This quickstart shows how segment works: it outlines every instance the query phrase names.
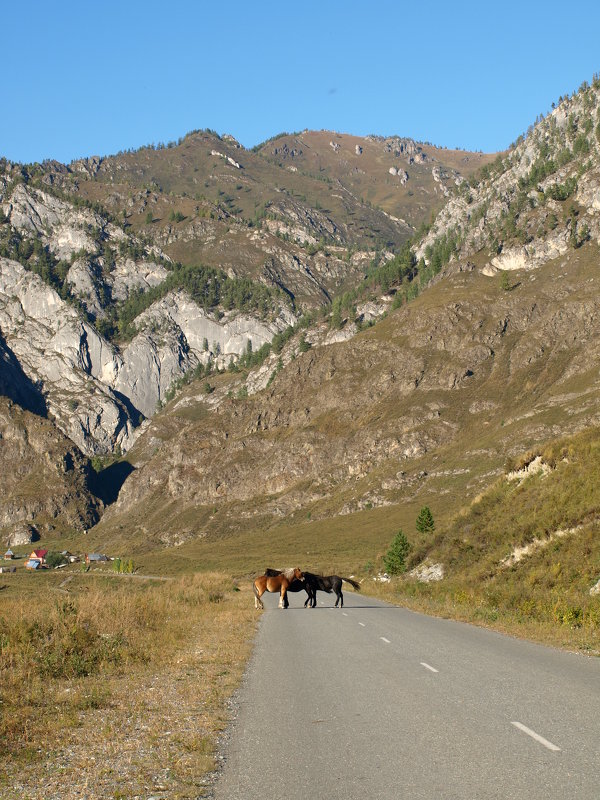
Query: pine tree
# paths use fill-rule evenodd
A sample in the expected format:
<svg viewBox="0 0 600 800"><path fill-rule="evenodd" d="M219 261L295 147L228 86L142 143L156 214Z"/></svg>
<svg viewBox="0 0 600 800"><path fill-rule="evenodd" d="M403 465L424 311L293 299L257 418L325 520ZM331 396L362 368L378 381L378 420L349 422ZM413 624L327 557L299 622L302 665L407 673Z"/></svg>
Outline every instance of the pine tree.
<svg viewBox="0 0 600 800"><path fill-rule="evenodd" d="M403 573L406 569L406 558L411 548L411 546L402 530L399 530L392 542L388 551L383 557L383 561L385 568L389 574L394 575Z"/></svg>
<svg viewBox="0 0 600 800"><path fill-rule="evenodd" d="M416 528L419 533L423 534L433 532L435 528L434 519L428 505L421 508L416 520Z"/></svg>

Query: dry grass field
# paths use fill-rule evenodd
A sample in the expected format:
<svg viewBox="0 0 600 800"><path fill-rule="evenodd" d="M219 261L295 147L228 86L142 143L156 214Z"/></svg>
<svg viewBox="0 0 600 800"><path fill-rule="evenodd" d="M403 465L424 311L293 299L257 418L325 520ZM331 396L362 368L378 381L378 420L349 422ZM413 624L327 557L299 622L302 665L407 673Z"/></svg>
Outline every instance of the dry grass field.
<svg viewBox="0 0 600 800"><path fill-rule="evenodd" d="M200 797L214 767L216 740L228 721L227 700L239 683L249 652L256 621L250 589L221 574L211 573L158 582L74 572L67 591L59 589L55 571L29 575L24 572L1 579L2 617L0 640L0 683L2 694L0 796L6 800L66 798L132 798L168 792L170 798Z"/></svg>

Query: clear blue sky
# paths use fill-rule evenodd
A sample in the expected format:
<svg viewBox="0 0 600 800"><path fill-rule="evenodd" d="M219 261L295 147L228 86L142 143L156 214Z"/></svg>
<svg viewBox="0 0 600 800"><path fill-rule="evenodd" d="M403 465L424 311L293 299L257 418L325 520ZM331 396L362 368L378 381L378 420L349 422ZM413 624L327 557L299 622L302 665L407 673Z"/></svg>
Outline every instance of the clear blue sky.
<svg viewBox="0 0 600 800"><path fill-rule="evenodd" d="M480 2L410 2L302 0L296 3L275 2L132 0L22 0L18 3L0 0L2 37L0 156L26 162L54 158L66 162L85 155L103 155L153 142L174 140L193 129L210 128L236 136L245 146L252 146L284 130L327 129L356 134L397 134L439 144L489 152L505 148L562 94L571 93L600 70L600 4L598 0L567 3L550 0Z"/></svg>

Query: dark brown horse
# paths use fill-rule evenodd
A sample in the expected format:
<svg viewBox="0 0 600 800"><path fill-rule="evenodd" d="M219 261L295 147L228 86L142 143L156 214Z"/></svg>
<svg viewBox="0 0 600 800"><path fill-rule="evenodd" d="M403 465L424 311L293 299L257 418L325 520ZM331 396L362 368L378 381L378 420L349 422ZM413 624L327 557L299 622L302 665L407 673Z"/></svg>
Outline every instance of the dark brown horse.
<svg viewBox="0 0 600 800"><path fill-rule="evenodd" d="M312 608L312 602L314 599L314 592L311 585L303 578L301 581L296 579L292 580L287 588L287 592L293 592L306 591L307 595L307 599L304 604L305 608L310 603ZM268 577L274 577L282 574L283 571L266 567L264 575ZM283 604L286 609L289 605L287 593ZM302 574L306 577L306 572Z"/></svg>
<svg viewBox="0 0 600 800"><path fill-rule="evenodd" d="M289 604L287 600L287 591L292 581L304 582L304 577L302 571L297 567L287 569L275 575L262 575L256 578L253 583L253 589L255 597L255 608L265 608L261 598L265 591L280 593L279 608L287 608ZM268 572L275 572L275 570L271 570Z"/></svg>

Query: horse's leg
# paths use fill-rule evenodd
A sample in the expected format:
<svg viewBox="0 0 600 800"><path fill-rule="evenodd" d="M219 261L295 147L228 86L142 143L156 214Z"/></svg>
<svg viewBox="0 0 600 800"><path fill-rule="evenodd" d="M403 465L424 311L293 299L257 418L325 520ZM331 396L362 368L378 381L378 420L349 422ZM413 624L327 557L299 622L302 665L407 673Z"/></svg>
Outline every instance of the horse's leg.
<svg viewBox="0 0 600 800"><path fill-rule="evenodd" d="M307 598L304 603L304 605L305 609L307 606L311 608L314 606L312 606L313 592L312 587L310 587L305 584L305 590L307 594Z"/></svg>
<svg viewBox="0 0 600 800"><path fill-rule="evenodd" d="M287 584L282 581L280 592L279 608L284 608L284 609L288 607L289 603L287 599Z"/></svg>
<svg viewBox="0 0 600 800"><path fill-rule="evenodd" d="M255 609L264 609L264 605L261 599L261 597L255 583L254 585L253 583L253 589L255 597Z"/></svg>

